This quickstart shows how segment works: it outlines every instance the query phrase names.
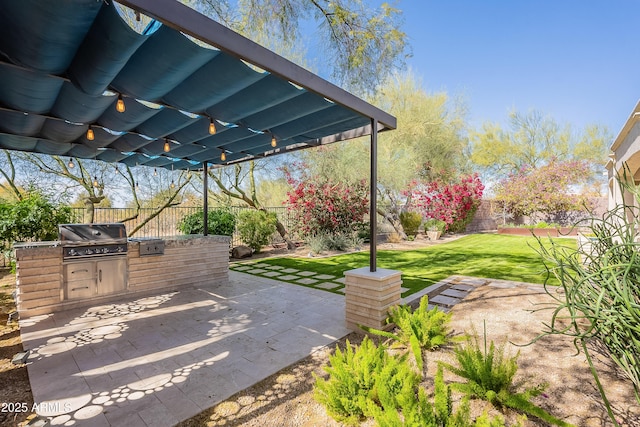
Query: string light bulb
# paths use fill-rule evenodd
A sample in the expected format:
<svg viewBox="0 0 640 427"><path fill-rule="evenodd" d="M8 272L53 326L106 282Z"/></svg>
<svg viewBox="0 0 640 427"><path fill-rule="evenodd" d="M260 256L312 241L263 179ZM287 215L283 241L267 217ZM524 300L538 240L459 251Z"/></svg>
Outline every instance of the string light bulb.
<svg viewBox="0 0 640 427"><path fill-rule="evenodd" d="M94 131L93 130L90 124L89 126L86 135L87 140L92 141L95 139Z"/></svg>
<svg viewBox="0 0 640 427"><path fill-rule="evenodd" d="M121 95L119 95L116 104L116 110L121 113L125 112L125 108L126 109L124 101Z"/></svg>
<svg viewBox="0 0 640 427"><path fill-rule="evenodd" d="M73 169L75 166L73 162L73 160L74 159L70 158L67 166L69 167L67 168Z"/></svg>
<svg viewBox="0 0 640 427"><path fill-rule="evenodd" d="M163 148L164 152L169 152L171 148L169 143L168 139L165 139L164 147Z"/></svg>
<svg viewBox="0 0 640 427"><path fill-rule="evenodd" d="M220 156L222 162L226 161L226 154L224 150L222 150L221 157Z"/></svg>
<svg viewBox="0 0 640 427"><path fill-rule="evenodd" d="M175 184L173 178L171 181L170 188L173 188L171 189L175 188Z"/></svg>
<svg viewBox="0 0 640 427"><path fill-rule="evenodd" d="M153 176L158 176L157 168L154 167L154 171Z"/></svg>
<svg viewBox="0 0 640 427"><path fill-rule="evenodd" d="M271 146L275 148L277 145L277 141L275 136L272 136L271 142Z"/></svg>
<svg viewBox="0 0 640 427"><path fill-rule="evenodd" d="M208 130L210 135L214 135L216 132L216 127L213 118L210 118L209 130L208 128Z"/></svg>
<svg viewBox="0 0 640 427"><path fill-rule="evenodd" d="M97 179L97 175L94 175L93 186L93 187L97 188L99 184Z"/></svg>

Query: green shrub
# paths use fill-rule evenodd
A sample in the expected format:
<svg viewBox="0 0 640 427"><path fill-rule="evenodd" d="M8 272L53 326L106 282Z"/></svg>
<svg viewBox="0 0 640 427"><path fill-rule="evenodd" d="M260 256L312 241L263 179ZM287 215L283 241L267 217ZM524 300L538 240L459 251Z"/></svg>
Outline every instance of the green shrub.
<svg viewBox="0 0 640 427"><path fill-rule="evenodd" d="M404 231L407 236L415 237L417 234L420 226L422 222L422 216L419 212L405 211L400 213L399 218Z"/></svg>
<svg viewBox="0 0 640 427"><path fill-rule="evenodd" d="M444 232L446 227L446 223L443 221L433 218L426 220L424 224L424 229L428 231L439 231L442 233Z"/></svg>
<svg viewBox="0 0 640 427"><path fill-rule="evenodd" d="M327 234L319 231L319 233L307 236L305 240L312 254L319 254L324 251L328 249L328 239L329 239Z"/></svg>
<svg viewBox="0 0 640 427"><path fill-rule="evenodd" d="M486 412L475 420L471 421L469 399L463 398L455 413L453 409L450 387L445 384L443 377L443 368L439 366L434 381L434 389L433 404L429 401L426 391L420 387L417 392L417 398L414 392L399 394L396 399L398 406L381 398L381 406L375 405L370 400L368 408L368 412L380 427L412 427L416 426L425 427L505 427L504 419L500 416L490 418ZM519 420L517 426L522 426Z"/></svg>
<svg viewBox="0 0 640 427"><path fill-rule="evenodd" d="M256 253L260 252L261 248L269 243L272 235L276 232L277 217L275 213L270 213L259 210L243 210L238 215L238 220L237 227L241 240L255 251Z"/></svg>
<svg viewBox="0 0 640 427"><path fill-rule="evenodd" d="M230 236L234 233L236 222L236 217L227 209L216 209L208 211L208 233L214 235L223 235ZM204 234L204 227L203 208L182 218L177 226L178 230L185 234Z"/></svg>
<svg viewBox="0 0 640 427"><path fill-rule="evenodd" d="M315 379L314 396L317 401L323 405L334 419L352 425L356 425L366 416L371 416L379 407L394 408L399 408L398 399L405 399L414 398L416 389L421 377L411 370L404 358L397 358L388 354L384 346L377 346L366 336L360 346L352 347L348 340L344 352L338 348L334 355L330 356L329 366L323 368L330 375L326 380L314 374Z"/></svg>
<svg viewBox="0 0 640 427"><path fill-rule="evenodd" d="M352 239L347 234L343 233L335 232L337 233L327 234L327 249L332 250L341 251L345 251L350 248L352 243Z"/></svg>
<svg viewBox="0 0 640 427"><path fill-rule="evenodd" d="M450 386L455 390L459 391L470 397L483 399L498 407L508 407L539 418L551 424L567 427L572 425L553 416L531 402L531 398L535 397L542 393L546 385L540 385L526 389L521 393L514 392L513 380L518 368L517 362L519 352L514 356L506 355L504 343L496 348L495 343L491 342L488 349L485 335L483 348L481 348L477 334L474 334L473 338L466 344L458 347L454 351L458 366L441 362L441 366L467 381L454 383Z"/></svg>
<svg viewBox="0 0 640 427"><path fill-rule="evenodd" d="M76 222L70 207L54 203L46 199L44 195L37 191L33 190L27 193L22 200L12 202L0 201L0 249L4 252L10 251L14 242L27 241L49 241L58 239L58 225Z"/></svg>
<svg viewBox="0 0 640 427"><path fill-rule="evenodd" d="M367 332L388 338L394 341L396 345L406 348L413 356L419 371L424 371L423 350L431 351L447 343L449 331L448 325L452 314L444 312L436 307L429 309L427 295L420 300L420 306L414 311L409 306L403 305L395 306L390 308L387 323L396 325L395 331L391 332L364 327Z"/></svg>

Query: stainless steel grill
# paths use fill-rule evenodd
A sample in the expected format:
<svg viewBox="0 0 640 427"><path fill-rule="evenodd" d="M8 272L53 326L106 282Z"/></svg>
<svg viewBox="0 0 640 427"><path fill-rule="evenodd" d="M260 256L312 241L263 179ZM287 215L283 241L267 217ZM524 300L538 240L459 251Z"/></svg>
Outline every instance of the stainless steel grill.
<svg viewBox="0 0 640 427"><path fill-rule="evenodd" d="M127 277L127 238L124 224L116 223L101 223L97 224L59 224L59 238L63 251L63 268L65 299L80 299L120 292L126 289Z"/></svg>
<svg viewBox="0 0 640 427"><path fill-rule="evenodd" d="M63 259L69 259L95 257L121 255L126 255L127 251L127 241L126 230L124 224L118 223L99 223L97 224L63 224L59 225L59 238L63 251Z"/></svg>

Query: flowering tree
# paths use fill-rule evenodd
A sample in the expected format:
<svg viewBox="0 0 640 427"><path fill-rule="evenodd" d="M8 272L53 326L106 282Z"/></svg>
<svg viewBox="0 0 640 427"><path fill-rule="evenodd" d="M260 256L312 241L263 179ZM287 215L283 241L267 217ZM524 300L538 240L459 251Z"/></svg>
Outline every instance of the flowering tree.
<svg viewBox="0 0 640 427"><path fill-rule="evenodd" d="M586 176L590 175L590 168L588 163L583 161L566 161L562 162L554 160L543 166L537 168L523 167L499 183L496 188L495 200L500 203L511 213L515 216L529 216L539 213L549 216L561 212L582 210L587 201L587 196L578 192L577 184L584 181Z"/></svg>
<svg viewBox="0 0 640 427"><path fill-rule="evenodd" d="M446 225L446 231L463 231L472 219L482 197L484 187L477 174L467 175L454 179L444 179L448 174L440 173L434 180L426 182L414 181L406 192L411 208L416 210L428 219L433 218L443 221Z"/></svg>
<svg viewBox="0 0 640 427"><path fill-rule="evenodd" d="M297 230L304 235L311 235L321 232L334 234L339 233L348 233L364 226L364 217L368 212L368 188L365 181L361 181L354 184L349 184L328 180L324 182L318 182L304 175L301 179L294 179L290 173L286 172L288 183L292 186L292 190L287 193L287 199L285 203L293 215Z"/></svg>

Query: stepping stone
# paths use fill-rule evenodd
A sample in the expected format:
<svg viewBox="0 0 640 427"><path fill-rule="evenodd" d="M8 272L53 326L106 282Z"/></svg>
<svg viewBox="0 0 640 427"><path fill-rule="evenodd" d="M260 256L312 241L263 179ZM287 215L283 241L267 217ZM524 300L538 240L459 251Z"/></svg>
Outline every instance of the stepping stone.
<svg viewBox="0 0 640 427"><path fill-rule="evenodd" d="M311 285L318 282L317 280L308 278L302 278L304 279L297 280L296 283L298 283L306 285Z"/></svg>
<svg viewBox="0 0 640 427"><path fill-rule="evenodd" d="M279 280L289 281L293 281L294 280L299 279L299 276L291 275L286 275L278 277Z"/></svg>
<svg viewBox="0 0 640 427"><path fill-rule="evenodd" d="M273 277L280 276L281 274L281 272L277 271L269 271L261 275L268 277Z"/></svg>
<svg viewBox="0 0 640 427"><path fill-rule="evenodd" d="M325 289L334 289L342 285L332 282L324 282L313 286L318 288Z"/></svg>
<svg viewBox="0 0 640 427"><path fill-rule="evenodd" d="M276 265L269 265L268 267L264 267L267 269L274 270L280 270L284 268L284 267Z"/></svg>
<svg viewBox="0 0 640 427"><path fill-rule="evenodd" d="M295 269L291 268L286 268L288 269L279 270L285 273L298 273L300 270Z"/></svg>
<svg viewBox="0 0 640 427"><path fill-rule="evenodd" d="M237 271L243 271L248 270L254 268L251 264L251 266L249 266L243 265L245 266L230 267Z"/></svg>
<svg viewBox="0 0 640 427"><path fill-rule="evenodd" d="M255 267L262 268L267 268L272 266L270 264L262 263L257 263L252 265Z"/></svg>
<svg viewBox="0 0 640 427"><path fill-rule="evenodd" d="M401 293L403 293L410 290L410 288L401 287Z"/></svg>
<svg viewBox="0 0 640 427"><path fill-rule="evenodd" d="M308 271L300 271L299 273L295 273L297 274L304 277L314 276L316 273Z"/></svg>
<svg viewBox="0 0 640 427"><path fill-rule="evenodd" d="M461 284L466 284L470 285L479 286L483 285L487 283L487 280L483 279L463 278L465 279L460 279L458 283Z"/></svg>
<svg viewBox="0 0 640 427"><path fill-rule="evenodd" d="M465 292L468 292L476 288L473 286L465 284L455 284L450 288L458 290Z"/></svg>
<svg viewBox="0 0 640 427"><path fill-rule="evenodd" d="M256 269L248 270L245 272L252 274L258 274L263 273L268 271L268 270L257 268Z"/></svg>
<svg viewBox="0 0 640 427"><path fill-rule="evenodd" d="M446 289L439 295L442 295L450 297L462 299L466 297L468 294L468 292L461 291L453 289Z"/></svg>
<svg viewBox="0 0 640 427"><path fill-rule="evenodd" d="M315 276L316 279L323 280L331 280L336 278L337 277L330 275L323 274Z"/></svg>
<svg viewBox="0 0 640 427"><path fill-rule="evenodd" d="M489 286L497 288L515 288L517 285L515 283L511 282L493 282L493 281L489 283Z"/></svg>
<svg viewBox="0 0 640 427"><path fill-rule="evenodd" d="M335 289L334 292L340 293L344 294L345 292L345 288L341 288L339 289Z"/></svg>
<svg viewBox="0 0 640 427"><path fill-rule="evenodd" d="M441 295L436 295L436 296L430 299L429 302L432 303L440 305L444 307L451 307L459 302L460 302L460 300L456 298L449 297Z"/></svg>
<svg viewBox="0 0 640 427"><path fill-rule="evenodd" d="M343 277L341 278L336 279L333 281L343 284L345 283L345 278Z"/></svg>

